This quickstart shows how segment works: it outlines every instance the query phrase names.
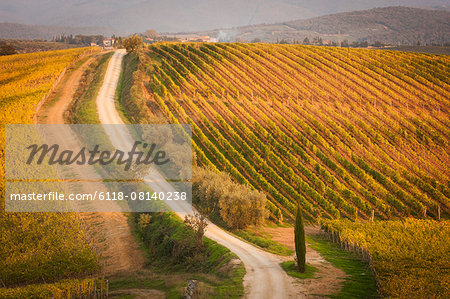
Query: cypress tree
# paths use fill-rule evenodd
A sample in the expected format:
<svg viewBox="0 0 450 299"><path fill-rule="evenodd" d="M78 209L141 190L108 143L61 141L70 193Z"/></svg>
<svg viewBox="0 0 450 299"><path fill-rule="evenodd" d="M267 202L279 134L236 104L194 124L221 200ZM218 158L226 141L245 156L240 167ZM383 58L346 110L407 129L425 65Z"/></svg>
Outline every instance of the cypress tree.
<svg viewBox="0 0 450 299"><path fill-rule="evenodd" d="M306 269L305 267L306 255L305 235L303 219L301 210L300 205L298 205L295 226L295 247L297 259L297 264L299 272L304 273Z"/></svg>

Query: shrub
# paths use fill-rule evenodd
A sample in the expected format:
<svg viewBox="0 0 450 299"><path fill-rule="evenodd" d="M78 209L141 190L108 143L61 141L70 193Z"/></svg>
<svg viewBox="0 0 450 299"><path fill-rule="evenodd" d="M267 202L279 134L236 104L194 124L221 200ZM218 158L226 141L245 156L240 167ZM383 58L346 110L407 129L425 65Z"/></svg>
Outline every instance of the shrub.
<svg viewBox="0 0 450 299"><path fill-rule="evenodd" d="M225 173L219 173L210 168L198 168L194 170L193 179L193 201L198 207L200 211L209 217L214 220L224 221L229 227L241 229L246 227L251 224L256 225L262 224L267 215L266 204L266 196L262 193L256 190L252 190L247 186L233 182L230 176Z"/></svg>
<svg viewBox="0 0 450 299"><path fill-rule="evenodd" d="M244 228L249 224L249 220L251 215L250 211L251 209L251 203L249 199L242 196L243 195L236 192L223 196L219 202L220 211L220 215L225 222L232 228L240 229Z"/></svg>
<svg viewBox="0 0 450 299"><path fill-rule="evenodd" d="M206 228L208 224L207 220L205 216L195 212L194 215L186 215L184 220L185 221L183 222L196 231L197 243L203 247L203 238L205 231Z"/></svg>
<svg viewBox="0 0 450 299"><path fill-rule="evenodd" d="M143 45L143 42L141 37L137 35L131 35L123 41L123 45L128 53L133 52L137 53L138 51L142 49Z"/></svg>

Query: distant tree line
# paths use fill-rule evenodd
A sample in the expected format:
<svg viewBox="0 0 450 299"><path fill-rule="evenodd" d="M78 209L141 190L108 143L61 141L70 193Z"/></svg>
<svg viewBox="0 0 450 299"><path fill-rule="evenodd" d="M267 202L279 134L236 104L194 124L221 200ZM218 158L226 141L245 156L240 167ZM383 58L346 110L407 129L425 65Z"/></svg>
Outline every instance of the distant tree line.
<svg viewBox="0 0 450 299"><path fill-rule="evenodd" d="M358 48L359 47L365 48L370 46L375 47L382 47L388 45L377 40L376 42L370 43L367 41L357 41L349 42L348 40L344 40L339 43L335 41L329 41L325 42L320 36L316 36L311 39L309 37L305 37L302 41L295 39L277 39L276 44L295 44L312 45L321 46L346 47ZM257 42L261 42L262 39L256 38L251 41L253 43Z"/></svg>
<svg viewBox="0 0 450 299"><path fill-rule="evenodd" d="M143 38L144 42L148 43L164 41L172 42L176 42L181 41L177 38L172 36L163 35L159 35L154 29L148 29L150 30L146 30L144 34L140 34L141 37Z"/></svg>
<svg viewBox="0 0 450 299"><path fill-rule="evenodd" d="M7 43L3 43L1 44L0 45L0 56L10 55L18 53L17 52L17 50L11 45Z"/></svg>
<svg viewBox="0 0 450 299"><path fill-rule="evenodd" d="M346 39L340 42L332 41L324 41L320 36L316 36L311 39L308 37L306 37L301 41L293 38L291 39L282 38L284 39L277 38L276 44L298 44L309 45L324 46L345 47L360 48L365 48L370 46L375 47L394 46L399 44L402 45L427 46L443 46L447 47L450 46L450 42L445 42L437 43L439 42L431 43L424 43L419 40L424 38L418 38L417 42L411 43L410 41L406 41L400 42L396 44L388 43L376 40L377 41L371 42L364 40L350 42ZM264 42L259 38L255 38L249 42L253 43Z"/></svg>
<svg viewBox="0 0 450 299"><path fill-rule="evenodd" d="M105 37L102 35L77 35L73 36L72 34L68 35L63 34L53 38L52 41L70 44L83 45L89 45L93 43L100 45L104 39Z"/></svg>

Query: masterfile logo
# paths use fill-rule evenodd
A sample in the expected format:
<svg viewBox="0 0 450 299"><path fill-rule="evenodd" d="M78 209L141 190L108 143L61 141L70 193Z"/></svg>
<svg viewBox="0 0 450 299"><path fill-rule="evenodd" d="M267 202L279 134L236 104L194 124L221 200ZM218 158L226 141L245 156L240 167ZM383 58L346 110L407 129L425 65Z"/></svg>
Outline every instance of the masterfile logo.
<svg viewBox="0 0 450 299"><path fill-rule="evenodd" d="M130 152L125 152L117 149L114 151L107 150L99 151L100 145L98 144L94 145L93 150L83 146L79 152L75 152L72 150L66 150L60 151L60 147L57 143L50 146L46 144L39 145L34 143L26 148L30 150L30 153L26 163L29 165L36 159L36 163L40 165L45 159L49 165L59 164L60 165L71 165L75 163L78 165L86 164L91 165L99 164L104 165L114 164L119 165L124 165L124 170L129 171L134 161L138 165L151 165L149 164L162 165L167 163L171 160L167 158L166 152L162 150L155 150L157 145L155 143L151 144L135 141ZM138 150L139 146L142 146L143 151Z"/></svg>
<svg viewBox="0 0 450 299"><path fill-rule="evenodd" d="M17 212L88 211L116 211L147 212L176 210L187 210L179 203L190 205L192 190L190 180L192 176L192 160L191 129L190 125L78 125L5 125L5 147L6 211Z"/></svg>

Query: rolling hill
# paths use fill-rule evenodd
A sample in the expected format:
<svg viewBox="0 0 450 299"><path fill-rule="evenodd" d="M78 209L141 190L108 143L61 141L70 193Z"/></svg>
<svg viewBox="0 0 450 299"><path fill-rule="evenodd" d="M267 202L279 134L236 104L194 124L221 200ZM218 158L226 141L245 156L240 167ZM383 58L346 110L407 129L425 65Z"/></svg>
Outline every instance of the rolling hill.
<svg viewBox="0 0 450 299"><path fill-rule="evenodd" d="M323 39L337 42L345 40L351 41L367 41L371 43L378 41L389 44L407 44L414 45L418 42L422 44L444 44L450 42L450 11L421 9L408 7L386 7L364 10L333 14L309 19L302 19L286 22L271 24L265 24L209 31L198 33L222 37L231 41L235 40L250 41L257 38L264 41L273 42L284 39L290 41L295 40L302 41L307 36L311 41L313 37L319 36Z"/></svg>
<svg viewBox="0 0 450 299"><path fill-rule="evenodd" d="M88 35L96 35L101 34L106 36L110 36L116 32L112 29L99 27L78 27L56 26L33 25L29 25L13 23L5 23L0 23L0 39L15 39L30 40L34 39L45 40L50 40L53 38L62 34L67 35L75 35L79 34Z"/></svg>
<svg viewBox="0 0 450 299"><path fill-rule="evenodd" d="M449 7L449 0L430 0L426 1L418 0L360 0L356 1L344 0L319 0L315 1L303 0L231 0L227 1L217 0L169 0L165 1L151 0L131 0L127 1L115 0L94 0L90 1L70 0L46 0L42 1L26 0L2 0L0 4L0 21L28 24L80 27L108 27L128 33L141 32L151 28L161 32L181 32L206 30L266 23L283 22L287 20L303 19L341 12L397 5L416 7L424 7L445 9Z"/></svg>

